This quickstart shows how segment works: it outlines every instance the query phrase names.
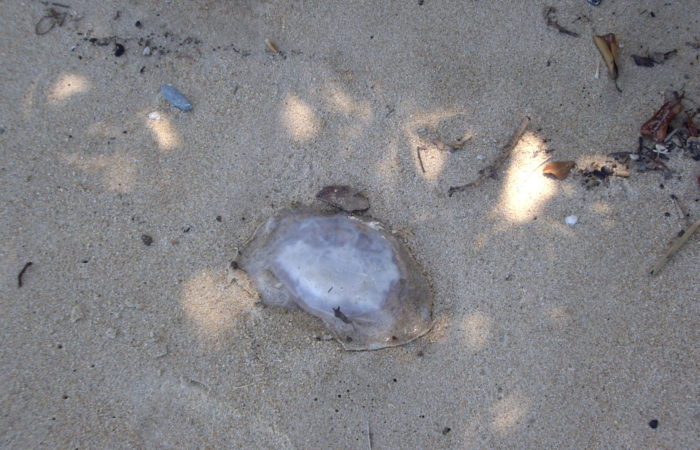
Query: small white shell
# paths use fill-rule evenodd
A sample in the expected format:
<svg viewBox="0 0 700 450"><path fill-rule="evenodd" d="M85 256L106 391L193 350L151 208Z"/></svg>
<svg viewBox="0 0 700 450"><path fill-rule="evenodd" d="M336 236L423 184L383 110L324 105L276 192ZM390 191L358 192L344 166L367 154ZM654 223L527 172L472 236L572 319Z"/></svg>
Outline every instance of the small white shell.
<svg viewBox="0 0 700 450"><path fill-rule="evenodd" d="M296 305L320 319L334 334L337 340L348 350L368 350L404 344L426 333L431 327L432 296L427 281L411 256L394 236L387 232L380 223L344 214L324 215L304 208L284 210L267 221L256 233L253 239L242 252L240 265L254 281L264 303L290 307Z"/></svg>
<svg viewBox="0 0 700 450"><path fill-rule="evenodd" d="M565 223L570 226L571 226L575 225L578 221L578 216L574 215L570 215L565 218Z"/></svg>

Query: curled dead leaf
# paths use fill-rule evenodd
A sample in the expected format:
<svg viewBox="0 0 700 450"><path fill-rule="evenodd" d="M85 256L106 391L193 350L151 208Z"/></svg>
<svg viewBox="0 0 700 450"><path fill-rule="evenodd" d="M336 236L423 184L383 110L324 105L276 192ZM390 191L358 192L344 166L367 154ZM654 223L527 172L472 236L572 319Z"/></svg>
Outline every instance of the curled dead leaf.
<svg viewBox="0 0 700 450"><path fill-rule="evenodd" d="M612 32L605 35L594 35L593 40L599 52L603 58L607 68L609 77L613 80L618 79L620 63L619 54L619 46L615 36Z"/></svg>
<svg viewBox="0 0 700 450"><path fill-rule="evenodd" d="M554 161L546 164L543 168L543 174L553 176L560 180L566 179L569 174L571 170L575 165L575 161Z"/></svg>
<svg viewBox="0 0 700 450"><path fill-rule="evenodd" d="M653 116L653 117L643 124L640 131L640 135L653 139L658 142L663 142L667 135L669 123L682 111L682 95L674 94L672 100L666 102L662 106Z"/></svg>

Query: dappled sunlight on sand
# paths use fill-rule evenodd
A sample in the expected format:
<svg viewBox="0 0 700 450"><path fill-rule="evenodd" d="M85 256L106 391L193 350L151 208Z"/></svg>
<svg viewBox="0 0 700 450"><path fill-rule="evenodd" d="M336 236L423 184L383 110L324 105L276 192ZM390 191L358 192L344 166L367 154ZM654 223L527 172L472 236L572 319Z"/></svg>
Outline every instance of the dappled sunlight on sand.
<svg viewBox="0 0 700 450"><path fill-rule="evenodd" d="M366 126L371 123L374 115L369 102L365 100L356 100L336 83L328 83L321 89L321 93L324 97L326 110L345 116L345 123L342 127L339 138L350 139L355 139L362 136L366 129Z"/></svg>
<svg viewBox="0 0 700 450"><path fill-rule="evenodd" d="M61 155L62 159L67 163L89 173L101 174L103 186L108 190L119 193L127 193L132 192L137 172L137 168L135 162L130 158L124 154L104 155L91 156L77 153L66 155Z"/></svg>
<svg viewBox="0 0 700 450"><path fill-rule="evenodd" d="M326 101L330 110L341 113L347 116L351 116L355 118L364 125L368 124L372 120L373 114L369 101L355 101L352 96L335 83L329 83L323 88L322 92L325 96Z"/></svg>
<svg viewBox="0 0 700 450"><path fill-rule="evenodd" d="M503 435L510 433L522 422L530 407L530 401L518 393L514 393L496 402L492 408L493 417L492 426L493 430L497 433Z"/></svg>
<svg viewBox="0 0 700 450"><path fill-rule="evenodd" d="M63 73L53 83L47 96L48 103L56 104L77 94L85 92L91 87L90 83L86 77L72 73Z"/></svg>
<svg viewBox="0 0 700 450"><path fill-rule="evenodd" d="M215 345L221 344L220 339L235 327L237 319L242 314L253 310L253 306L257 299L247 278L241 273L232 278L225 270L217 271L206 269L191 276L182 289L180 304L197 339L204 343Z"/></svg>
<svg viewBox="0 0 700 450"><path fill-rule="evenodd" d="M554 184L557 182L542 175L541 168L547 159L545 152L545 145L541 139L532 133L525 133L512 152L509 166L505 173L500 199L495 210L508 220L515 223L522 223L531 219L540 211L542 207L554 194Z"/></svg>
<svg viewBox="0 0 700 450"><path fill-rule="evenodd" d="M283 124L293 141L301 143L309 141L319 133L321 126L321 122L316 113L310 105L296 95L288 93L282 105L281 118Z"/></svg>
<svg viewBox="0 0 700 450"><path fill-rule="evenodd" d="M154 120L148 117L148 114L144 114L144 122L146 126L151 132L161 152L168 152L182 146L182 140L179 133L170 118L164 112L158 112L157 115L158 119Z"/></svg>
<svg viewBox="0 0 700 450"><path fill-rule="evenodd" d="M475 312L466 316L462 322L462 328L464 336L464 342L473 350L479 350L485 347L489 338L494 324L492 319L479 312Z"/></svg>

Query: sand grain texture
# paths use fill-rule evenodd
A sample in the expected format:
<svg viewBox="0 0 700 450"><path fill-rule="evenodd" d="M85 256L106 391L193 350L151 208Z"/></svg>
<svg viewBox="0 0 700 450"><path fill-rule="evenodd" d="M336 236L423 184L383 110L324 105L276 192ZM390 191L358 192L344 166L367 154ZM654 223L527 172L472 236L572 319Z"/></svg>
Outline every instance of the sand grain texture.
<svg viewBox="0 0 700 450"><path fill-rule="evenodd" d="M666 162L676 175L665 181L659 172L612 178L588 191L574 173L561 182L541 175L546 158L584 162L609 152L635 150L640 126L663 104L663 90L685 88L686 98L700 101L698 50L685 42L697 42L700 17L696 2L604 0L598 8L585 1L556 2L558 22L581 37L567 36L546 25L541 1L284 2L280 1L97 2L70 0L65 23L37 36L33 28L49 9L39 1L5 1L0 4L0 204L0 405L0 447L13 448L217 447L222 448L366 448L371 429L373 448L691 448L700 434L698 369L700 243L695 236L654 279L647 272L684 224L668 195L675 194L695 221L700 215L697 162L676 153ZM351 185L369 196L372 215L400 231L432 279L435 290L435 330L409 345L373 352L346 352L325 337L321 324L300 312L261 307L245 277L229 265L256 227L281 207L312 202L321 186ZM531 125L495 179L448 198L448 188L478 178L478 170L495 160L524 115ZM590 35L614 32L621 45L620 94L608 78ZM653 68L634 66L629 54L676 49L678 55ZM178 87L195 108L187 113L173 108L158 93L167 82ZM442 143L469 141L456 152L444 151ZM21 289L17 285L17 273L30 261ZM569 214L580 218L574 227L563 223ZM275 42L277 54L266 48L265 39Z"/></svg>

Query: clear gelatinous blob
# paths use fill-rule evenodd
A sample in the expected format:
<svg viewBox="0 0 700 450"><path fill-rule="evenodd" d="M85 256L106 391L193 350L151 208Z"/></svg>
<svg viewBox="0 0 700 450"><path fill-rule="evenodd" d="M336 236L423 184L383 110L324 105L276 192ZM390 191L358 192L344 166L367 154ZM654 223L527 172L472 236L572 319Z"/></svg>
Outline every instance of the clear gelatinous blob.
<svg viewBox="0 0 700 450"><path fill-rule="evenodd" d="M240 265L253 280L265 304L292 307L296 305L320 319L347 350L369 350L404 344L426 333L431 327L432 294L426 279L412 257L396 238L377 222L345 214L324 215L309 209L284 209L258 229L250 243L242 251Z"/></svg>

